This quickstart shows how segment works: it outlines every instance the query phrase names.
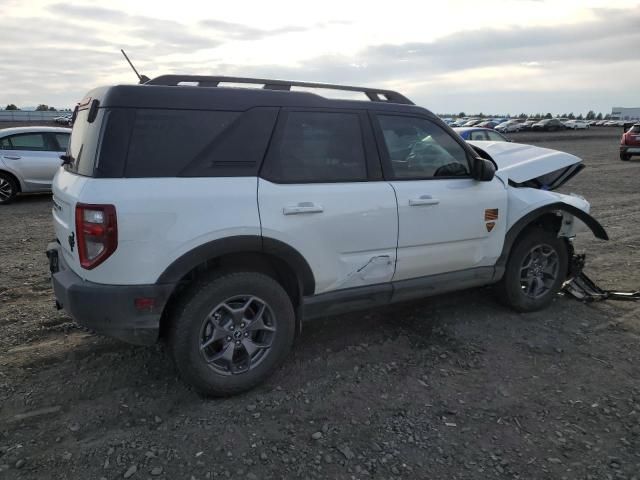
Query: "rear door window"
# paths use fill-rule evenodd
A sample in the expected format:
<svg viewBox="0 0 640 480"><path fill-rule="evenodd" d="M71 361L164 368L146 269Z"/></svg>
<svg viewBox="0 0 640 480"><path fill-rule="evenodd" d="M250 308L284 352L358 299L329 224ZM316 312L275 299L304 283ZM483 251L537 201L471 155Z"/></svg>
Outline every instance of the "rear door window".
<svg viewBox="0 0 640 480"><path fill-rule="evenodd" d="M9 141L13 150L34 151L46 151L50 149L45 139L45 136L41 133L30 133L28 134L20 134L9 137Z"/></svg>
<svg viewBox="0 0 640 480"><path fill-rule="evenodd" d="M277 138L269 152L262 175L269 180L279 183L316 183L355 182L367 180L367 166L360 115L356 113L305 111L289 111L278 128Z"/></svg>

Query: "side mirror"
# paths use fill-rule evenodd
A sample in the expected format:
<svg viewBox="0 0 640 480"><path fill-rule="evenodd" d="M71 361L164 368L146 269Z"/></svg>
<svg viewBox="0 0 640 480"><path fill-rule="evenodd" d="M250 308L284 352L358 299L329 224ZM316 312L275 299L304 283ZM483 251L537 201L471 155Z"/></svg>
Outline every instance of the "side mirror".
<svg viewBox="0 0 640 480"><path fill-rule="evenodd" d="M494 178L495 174L496 168L493 162L489 160L479 157L474 158L472 177L478 181L490 181Z"/></svg>

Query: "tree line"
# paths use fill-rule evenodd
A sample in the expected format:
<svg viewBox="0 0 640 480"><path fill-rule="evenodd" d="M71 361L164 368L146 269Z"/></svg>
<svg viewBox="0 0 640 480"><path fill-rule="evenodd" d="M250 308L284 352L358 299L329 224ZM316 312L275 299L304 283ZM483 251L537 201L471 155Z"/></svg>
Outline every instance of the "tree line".
<svg viewBox="0 0 640 480"><path fill-rule="evenodd" d="M554 118L554 115L548 112L546 114L542 113L531 114L521 113L517 116L513 116L509 114L505 115L486 115L481 112L477 114L468 115L463 111L456 114L439 114L440 117L457 117L492 118L498 117L528 119L549 119ZM556 114L555 118L565 118L573 120L609 120L612 115L608 113L603 115L601 112L596 114L593 110L590 110L586 115L580 114L576 116L573 112L560 114Z"/></svg>
<svg viewBox="0 0 640 480"><path fill-rule="evenodd" d="M55 107L46 105L47 104L40 104L36 107L35 111L72 111L69 109L56 109ZM4 110L11 111L18 111L22 109L18 108L15 104L8 104L5 108Z"/></svg>

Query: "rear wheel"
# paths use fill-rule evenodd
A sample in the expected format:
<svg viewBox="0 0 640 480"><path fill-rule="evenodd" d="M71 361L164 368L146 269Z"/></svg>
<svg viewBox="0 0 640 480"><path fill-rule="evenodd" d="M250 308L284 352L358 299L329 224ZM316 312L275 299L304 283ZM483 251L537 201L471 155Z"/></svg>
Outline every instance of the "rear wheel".
<svg viewBox="0 0 640 480"><path fill-rule="evenodd" d="M621 153L620 156L620 160L625 161L629 161L631 157L631 155Z"/></svg>
<svg viewBox="0 0 640 480"><path fill-rule="evenodd" d="M500 297L503 302L520 312L528 312L540 310L548 306L561 287L567 275L568 261L568 249L564 239L558 238L556 233L537 227L533 227L524 233L513 248L507 263L505 274L498 287Z"/></svg>
<svg viewBox="0 0 640 480"><path fill-rule="evenodd" d="M18 187L13 177L3 173L0 173L0 204L8 204L14 199L18 192Z"/></svg>
<svg viewBox="0 0 640 480"><path fill-rule="evenodd" d="M170 346L176 365L183 379L202 394L212 396L227 396L245 391L264 381L284 360L292 345L295 331L295 316L291 300L283 288L269 276L253 272L237 272L222 275L214 274L196 285L183 298L171 319Z"/></svg>

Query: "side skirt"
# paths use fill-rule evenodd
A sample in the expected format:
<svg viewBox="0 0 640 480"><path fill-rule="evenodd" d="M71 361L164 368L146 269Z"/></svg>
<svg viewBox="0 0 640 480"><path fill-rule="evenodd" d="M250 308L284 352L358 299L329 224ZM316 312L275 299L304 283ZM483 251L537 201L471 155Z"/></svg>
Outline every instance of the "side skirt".
<svg viewBox="0 0 640 480"><path fill-rule="evenodd" d="M453 291L482 286L494 283L495 273L495 267L480 267L388 283L339 290L311 296L303 297L302 314L303 321L320 317L334 315L372 308L405 301L432 296Z"/></svg>

